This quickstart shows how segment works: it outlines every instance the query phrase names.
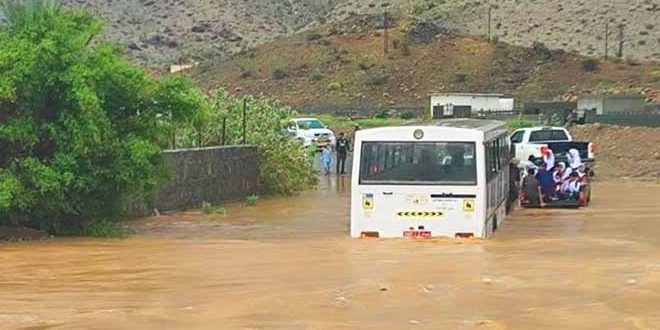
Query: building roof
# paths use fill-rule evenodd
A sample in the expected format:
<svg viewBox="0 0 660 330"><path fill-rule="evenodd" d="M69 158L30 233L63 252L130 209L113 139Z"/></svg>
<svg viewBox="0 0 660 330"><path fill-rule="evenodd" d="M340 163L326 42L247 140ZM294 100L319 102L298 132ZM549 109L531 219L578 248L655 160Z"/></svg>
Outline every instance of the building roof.
<svg viewBox="0 0 660 330"><path fill-rule="evenodd" d="M428 94L430 95L428 96L463 96L482 97L502 97L506 96L504 94L490 93L445 93L433 92Z"/></svg>

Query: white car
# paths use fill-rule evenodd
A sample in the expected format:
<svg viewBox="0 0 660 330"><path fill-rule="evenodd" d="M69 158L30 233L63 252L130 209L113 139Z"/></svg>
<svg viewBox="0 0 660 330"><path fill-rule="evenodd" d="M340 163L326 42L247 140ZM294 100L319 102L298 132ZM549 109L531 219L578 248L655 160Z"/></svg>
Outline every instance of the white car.
<svg viewBox="0 0 660 330"><path fill-rule="evenodd" d="M290 121L287 130L293 137L301 141L305 147L315 145L320 148L328 145L335 146L336 138L333 132L322 122L316 118L295 118Z"/></svg>

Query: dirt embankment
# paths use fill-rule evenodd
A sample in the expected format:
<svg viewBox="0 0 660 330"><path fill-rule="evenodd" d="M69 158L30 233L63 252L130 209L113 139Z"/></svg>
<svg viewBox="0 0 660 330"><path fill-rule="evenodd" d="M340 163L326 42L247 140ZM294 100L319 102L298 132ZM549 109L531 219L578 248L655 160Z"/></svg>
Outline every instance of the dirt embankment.
<svg viewBox="0 0 660 330"><path fill-rule="evenodd" d="M618 178L622 179L631 178L657 180L660 176L660 128L634 127L629 127L597 124L574 127L571 131L575 140L587 140L592 142L596 145L597 155L597 176L605 179Z"/></svg>

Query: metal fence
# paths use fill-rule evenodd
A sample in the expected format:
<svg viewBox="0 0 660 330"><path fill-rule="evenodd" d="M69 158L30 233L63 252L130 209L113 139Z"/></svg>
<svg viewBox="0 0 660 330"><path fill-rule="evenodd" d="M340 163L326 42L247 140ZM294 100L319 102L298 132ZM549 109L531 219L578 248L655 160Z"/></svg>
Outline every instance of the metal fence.
<svg viewBox="0 0 660 330"><path fill-rule="evenodd" d="M568 121L572 120L577 124L587 124L598 123L623 126L660 127L660 113L656 112L620 112L598 115L593 111L580 111L576 112L563 110L540 111L536 113L531 113L528 111L519 111L484 112L478 112L472 113L472 118L478 118L500 120L504 121L516 119L520 119L528 121L538 125L566 125Z"/></svg>
<svg viewBox="0 0 660 330"><path fill-rule="evenodd" d="M393 116L399 116L408 113L412 114L416 117L424 117L430 109L426 106L414 105L378 106L357 105L355 106L345 105L310 104L301 106L299 110L303 113L308 113L327 114L351 117L371 117L386 113Z"/></svg>
<svg viewBox="0 0 660 330"><path fill-rule="evenodd" d="M601 123L606 124L626 126L660 127L660 113L651 111L645 112L619 112L597 115L593 110L583 111L576 111L565 108L551 108L545 109L536 108L532 109L520 109L505 111L474 111L469 113L470 118L477 118L507 121L507 120L520 119L528 121L538 125L565 125L570 119L578 124ZM387 112L395 117L405 113L411 113L420 119L430 115L429 107L417 105L403 106L366 106L362 105L354 106L319 105L302 106L304 112L333 114L354 117L371 117Z"/></svg>

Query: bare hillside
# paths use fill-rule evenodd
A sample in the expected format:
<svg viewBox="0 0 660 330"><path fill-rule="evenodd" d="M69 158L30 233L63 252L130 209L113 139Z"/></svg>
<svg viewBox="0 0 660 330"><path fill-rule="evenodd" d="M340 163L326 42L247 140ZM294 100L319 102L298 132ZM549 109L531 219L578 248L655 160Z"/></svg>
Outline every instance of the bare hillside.
<svg viewBox="0 0 660 330"><path fill-rule="evenodd" d="M597 171L599 177L610 178L652 178L659 182L660 178L660 129L656 128L615 126L609 125L594 124L574 127L572 133L575 139L590 141L596 145L598 162Z"/></svg>
<svg viewBox="0 0 660 330"><path fill-rule="evenodd" d="M219 57L269 41L276 37L294 32L316 21L334 7L337 1L332 0L137 0L63 0L64 4L73 7L81 6L98 14L107 20L106 35L108 39L126 46L129 54L140 62L149 65L206 60L215 57Z"/></svg>
<svg viewBox="0 0 660 330"><path fill-rule="evenodd" d="M539 41L552 48L578 52L588 56L603 56L605 49L606 22L609 22L608 44L608 53L612 56L616 55L619 45L619 25L623 25L623 56L643 60L660 60L660 0L579 0L575 1L509 0L416 0L373 0L368 2L354 1L340 5L331 16L341 20L353 14L374 14L383 12L382 3L389 4L390 11L411 14L417 17L431 19L456 28L467 34L484 35L488 34L488 12L491 7L491 35L503 41L516 45L529 46L535 41Z"/></svg>
<svg viewBox="0 0 660 330"><path fill-rule="evenodd" d="M87 8L107 19L106 38L125 46L129 54L141 64L162 66L180 62L201 61L223 59L228 55L271 41L278 37L291 34L309 27L318 27L330 22L343 22L356 16L382 14L384 2L389 4L388 9L394 16L403 17L410 15L417 19L430 20L468 35L487 35L488 9L492 7L492 35L505 42L526 47L538 40L551 48L577 52L589 56L602 56L604 52L605 21L610 21L608 52L614 57L618 49L618 25L624 24L624 56L640 60L660 60L660 0L580 0L576 1L506 0L271 0L62 0L66 6Z"/></svg>
<svg viewBox="0 0 660 330"><path fill-rule="evenodd" d="M402 20L395 22L389 32L389 52L384 54L384 33L373 26L381 22L358 18L321 29L267 43L222 63L203 66L196 72L196 77L207 88L222 87L238 95L247 94L270 96L290 105L316 111L330 111L348 107L361 107L380 108L390 106L424 105L427 101L427 93L434 91L473 92L498 92L513 95L520 101L568 99L585 92L643 92L650 97L660 89L660 62L636 63L594 61L573 53L549 50L541 44L530 47L513 46L503 42L493 43L483 38L465 36L430 25ZM431 37L425 40L431 30Z"/></svg>

